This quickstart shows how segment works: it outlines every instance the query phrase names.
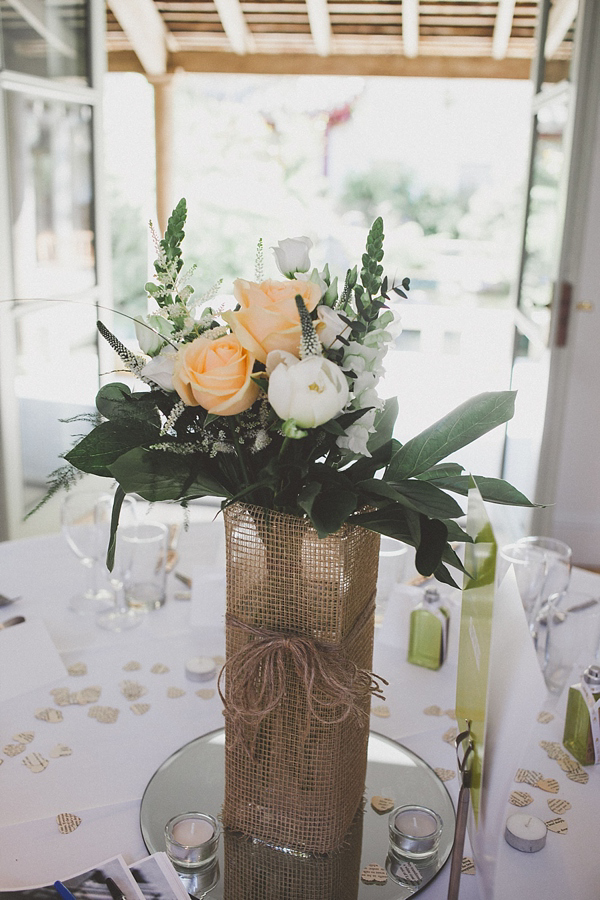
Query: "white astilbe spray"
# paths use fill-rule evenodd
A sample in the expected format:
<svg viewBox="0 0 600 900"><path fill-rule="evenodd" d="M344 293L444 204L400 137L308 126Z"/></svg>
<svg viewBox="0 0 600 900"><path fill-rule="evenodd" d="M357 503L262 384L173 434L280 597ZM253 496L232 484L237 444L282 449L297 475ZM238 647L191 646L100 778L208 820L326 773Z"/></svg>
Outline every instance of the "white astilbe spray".
<svg viewBox="0 0 600 900"><path fill-rule="evenodd" d="M183 401L179 401L174 406L166 419L164 424L160 432L161 436L169 432L187 407Z"/></svg>

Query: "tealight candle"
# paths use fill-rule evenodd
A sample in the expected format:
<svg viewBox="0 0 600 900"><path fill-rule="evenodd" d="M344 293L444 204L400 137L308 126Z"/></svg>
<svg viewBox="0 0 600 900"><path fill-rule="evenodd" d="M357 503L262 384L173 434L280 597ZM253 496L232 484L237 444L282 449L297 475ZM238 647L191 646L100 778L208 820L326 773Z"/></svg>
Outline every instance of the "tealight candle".
<svg viewBox="0 0 600 900"><path fill-rule="evenodd" d="M219 828L216 819L209 815L196 812L189 812L174 817L168 821L165 827L165 841L167 854L175 865L186 868L198 868L207 865L212 862L217 852L219 837Z"/></svg>
<svg viewBox="0 0 600 900"><path fill-rule="evenodd" d="M212 679L216 673L216 664L212 658L203 656L199 656L188 659L185 664L185 672L188 679L196 681L203 681Z"/></svg>
<svg viewBox="0 0 600 900"><path fill-rule="evenodd" d="M522 813L517 813L508 817L505 829L505 839L509 845L523 852L537 852L545 846L547 833L546 823L534 816Z"/></svg>
<svg viewBox="0 0 600 900"><path fill-rule="evenodd" d="M390 848L393 854L412 859L423 859L433 855L437 852L443 825L441 818L435 811L421 806L409 805L395 808L390 814L389 821Z"/></svg>

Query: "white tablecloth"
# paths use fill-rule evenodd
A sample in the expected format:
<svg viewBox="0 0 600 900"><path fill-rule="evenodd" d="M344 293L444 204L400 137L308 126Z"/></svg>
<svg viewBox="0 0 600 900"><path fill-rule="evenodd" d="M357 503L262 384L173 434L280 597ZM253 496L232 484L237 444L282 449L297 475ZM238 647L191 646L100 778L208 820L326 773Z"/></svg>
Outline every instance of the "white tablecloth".
<svg viewBox="0 0 600 900"><path fill-rule="evenodd" d="M217 691L209 699L196 694L198 688L215 688L215 681L199 684L185 679L184 661L192 655L224 655L223 625L193 626L191 622L202 621L202 610L191 611L192 602L175 598L182 585L170 574L167 605L148 615L140 628L119 634L102 631L91 619L69 612L66 600L83 584L84 571L59 535L0 544L0 592L23 597L15 606L0 610L0 621L18 613L43 620L66 666L84 661L87 675L67 675L0 704L0 746L18 743L14 736L29 732L35 735L24 751L14 756L0 751L0 891L23 889L62 880L120 852L129 864L147 855L139 830L139 805L145 786L158 766L175 750L198 735L223 726L221 703ZM490 851L499 853L496 900L509 898L589 900L599 897L600 869L595 828L600 804L600 774L592 767L587 785L570 782L539 745L540 740L561 741L565 700L549 697L544 705L555 717L545 724L536 722L537 710L532 711L532 730L517 749L519 764L560 781L560 797L570 801L567 835L549 834L546 848L538 854L523 854L507 846L500 835ZM442 738L456 724L449 715L433 716L423 711L434 704L448 711L455 705L456 650L460 594L449 592L453 622L449 659L438 673L406 664L407 619L411 589L403 588L390 600L382 627L377 630L374 669L391 683L386 691L387 718L372 716L372 729L402 742L434 767L456 769L455 747ZM193 524L180 538L178 570L191 574L201 564L207 575L223 572L222 521ZM35 718L41 708L57 708L50 690L66 686L71 692L94 686L102 688L98 704L120 710L115 724L105 724L89 716L89 704L61 706L62 721L54 723ZM138 702L150 705L145 714L135 715L119 686L127 679L147 688ZM448 866L422 893L423 900L441 900L447 896ZM462 875L460 900L492 900L481 895L476 876ZM511 814L507 788L513 772L493 786L491 801ZM82 825L69 836L59 833L55 816L66 811L82 818ZM572 583L580 590L600 591L600 576L575 570ZM552 795L533 789L535 801L527 810L545 819L553 818L546 801ZM215 581L206 577L207 592L195 600L210 610L209 621L219 623L214 611ZM36 752L49 762L42 772L31 772L22 759ZM458 788L456 777L446 784L455 801ZM123 669L131 660L140 664L136 672ZM59 755L58 745L70 748L70 755ZM157 662L169 671L152 673ZM527 685L522 685L522 702L527 703ZM2 674L2 636L0 631L0 678ZM35 668L35 657L26 663Z"/></svg>

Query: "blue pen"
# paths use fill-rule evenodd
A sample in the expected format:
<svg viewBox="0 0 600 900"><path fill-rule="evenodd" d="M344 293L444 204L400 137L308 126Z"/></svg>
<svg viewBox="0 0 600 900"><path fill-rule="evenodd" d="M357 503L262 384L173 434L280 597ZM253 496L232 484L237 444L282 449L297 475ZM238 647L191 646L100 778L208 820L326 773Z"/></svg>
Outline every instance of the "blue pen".
<svg viewBox="0 0 600 900"><path fill-rule="evenodd" d="M56 890L62 899L63 900L77 900L74 896L65 885L58 880L54 882L54 886Z"/></svg>

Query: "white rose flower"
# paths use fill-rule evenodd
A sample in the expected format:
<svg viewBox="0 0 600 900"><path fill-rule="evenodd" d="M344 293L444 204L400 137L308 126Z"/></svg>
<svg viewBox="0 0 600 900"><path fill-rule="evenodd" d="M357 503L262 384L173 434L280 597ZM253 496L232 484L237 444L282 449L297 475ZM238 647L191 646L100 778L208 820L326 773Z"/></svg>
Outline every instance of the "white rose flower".
<svg viewBox="0 0 600 900"><path fill-rule="evenodd" d="M303 273L308 271L310 267L309 251L312 246L312 242L308 237L302 236L295 238L289 238L278 242L278 247L270 248L274 251L277 266L280 272L289 279L293 278L297 272Z"/></svg>
<svg viewBox="0 0 600 900"><path fill-rule="evenodd" d="M162 315L153 314L146 317L138 316L134 318L134 324L137 338L141 351L150 356L154 356L158 353L165 343L165 337L167 337L172 333L173 327Z"/></svg>
<svg viewBox="0 0 600 900"><path fill-rule="evenodd" d="M339 313L327 306L319 305L317 308L317 320L315 323L315 330L320 341L325 349L336 349L345 346L338 340L339 336L346 337L350 331L350 327L342 319Z"/></svg>
<svg viewBox="0 0 600 900"><path fill-rule="evenodd" d="M269 379L268 400L279 417L284 420L292 419L300 428L312 428L324 423L338 414L347 403L349 391L347 381L341 369L332 362L321 356L311 356L299 361L290 355L291 359L282 361L273 368ZM267 357L267 369L270 361Z"/></svg>
<svg viewBox="0 0 600 900"><path fill-rule="evenodd" d="M165 391L173 391L173 377L175 360L177 353L176 349L168 345L163 348L161 352L147 363L141 370L141 375L156 384Z"/></svg>

